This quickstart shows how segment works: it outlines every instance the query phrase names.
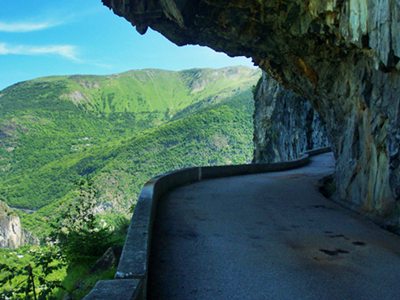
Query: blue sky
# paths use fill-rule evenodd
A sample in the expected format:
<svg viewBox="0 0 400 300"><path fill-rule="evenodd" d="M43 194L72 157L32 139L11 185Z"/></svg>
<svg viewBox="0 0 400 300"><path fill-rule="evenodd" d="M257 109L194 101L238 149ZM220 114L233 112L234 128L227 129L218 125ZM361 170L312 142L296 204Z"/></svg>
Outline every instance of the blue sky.
<svg viewBox="0 0 400 300"><path fill-rule="evenodd" d="M98 0L13 0L2 3L0 14L0 89L17 82L43 76L70 74L108 74L120 72L132 69L155 68L178 70L196 67L220 67L232 65L243 65L252 66L251 60L244 58L231 58L224 54L216 52L206 47L192 46L178 47L159 34L150 30L143 36L139 35L126 20L115 15Z"/></svg>

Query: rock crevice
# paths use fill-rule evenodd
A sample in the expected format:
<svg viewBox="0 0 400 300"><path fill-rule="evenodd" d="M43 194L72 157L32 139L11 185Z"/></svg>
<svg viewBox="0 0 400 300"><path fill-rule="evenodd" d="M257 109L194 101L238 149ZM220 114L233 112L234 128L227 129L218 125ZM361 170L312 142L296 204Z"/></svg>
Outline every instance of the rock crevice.
<svg viewBox="0 0 400 300"><path fill-rule="evenodd" d="M264 72L254 92L255 103L254 124L254 161L261 163L268 163L293 160L298 159L306 150L324 147L329 145L326 133L326 129L318 114L312 107L308 100L293 93L283 88L280 84L265 73Z"/></svg>

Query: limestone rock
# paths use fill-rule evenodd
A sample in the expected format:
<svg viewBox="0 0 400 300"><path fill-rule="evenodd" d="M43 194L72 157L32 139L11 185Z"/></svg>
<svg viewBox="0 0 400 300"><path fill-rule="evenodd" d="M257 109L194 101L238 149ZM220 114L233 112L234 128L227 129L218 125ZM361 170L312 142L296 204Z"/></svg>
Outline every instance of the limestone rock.
<svg viewBox="0 0 400 300"><path fill-rule="evenodd" d="M33 236L27 232L23 229L21 224L20 219L4 202L0 201L0 248L10 248L14 249L24 245L28 243L33 244L37 244L39 241Z"/></svg>
<svg viewBox="0 0 400 300"><path fill-rule="evenodd" d="M24 241L23 240L23 233L22 228L19 217L14 213L11 210L4 202L0 202L0 248L17 248L23 245Z"/></svg>

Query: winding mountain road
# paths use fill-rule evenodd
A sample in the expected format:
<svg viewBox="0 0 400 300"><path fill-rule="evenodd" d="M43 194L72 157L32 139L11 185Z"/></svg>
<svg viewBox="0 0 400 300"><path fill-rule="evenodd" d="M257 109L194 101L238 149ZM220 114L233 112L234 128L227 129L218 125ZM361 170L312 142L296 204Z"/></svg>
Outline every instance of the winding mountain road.
<svg viewBox="0 0 400 300"><path fill-rule="evenodd" d="M154 300L233 299L400 299L400 238L383 230L367 220L326 199L317 190L317 180L333 171L334 163L332 154L324 154L312 158L310 165L296 170L207 180L176 189L159 201L151 251L148 290L148 298Z"/></svg>

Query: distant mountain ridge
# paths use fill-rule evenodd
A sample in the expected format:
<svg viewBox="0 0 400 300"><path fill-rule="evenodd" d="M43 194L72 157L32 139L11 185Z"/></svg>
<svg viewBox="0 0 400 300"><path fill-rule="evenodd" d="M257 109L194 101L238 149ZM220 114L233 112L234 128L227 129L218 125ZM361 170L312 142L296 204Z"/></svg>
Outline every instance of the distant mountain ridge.
<svg viewBox="0 0 400 300"><path fill-rule="evenodd" d="M167 110L178 111L199 101L212 97L216 97L222 99L233 95L242 89L246 89L251 84L260 77L260 70L244 67L229 67L220 69L193 69L181 71L171 71L152 69L146 69L102 76L98 75L80 75L44 77L15 84L1 91L0 104L3 112L8 110L15 105L16 100L27 100L23 97L14 99L10 104L6 99L9 94L14 96L14 92L23 90L28 97L32 95L32 90L36 90L34 96L38 96L44 91L50 92L49 88L53 90L60 100L64 100L86 110L101 113L108 113L129 112L133 113L144 112L163 112Z"/></svg>

